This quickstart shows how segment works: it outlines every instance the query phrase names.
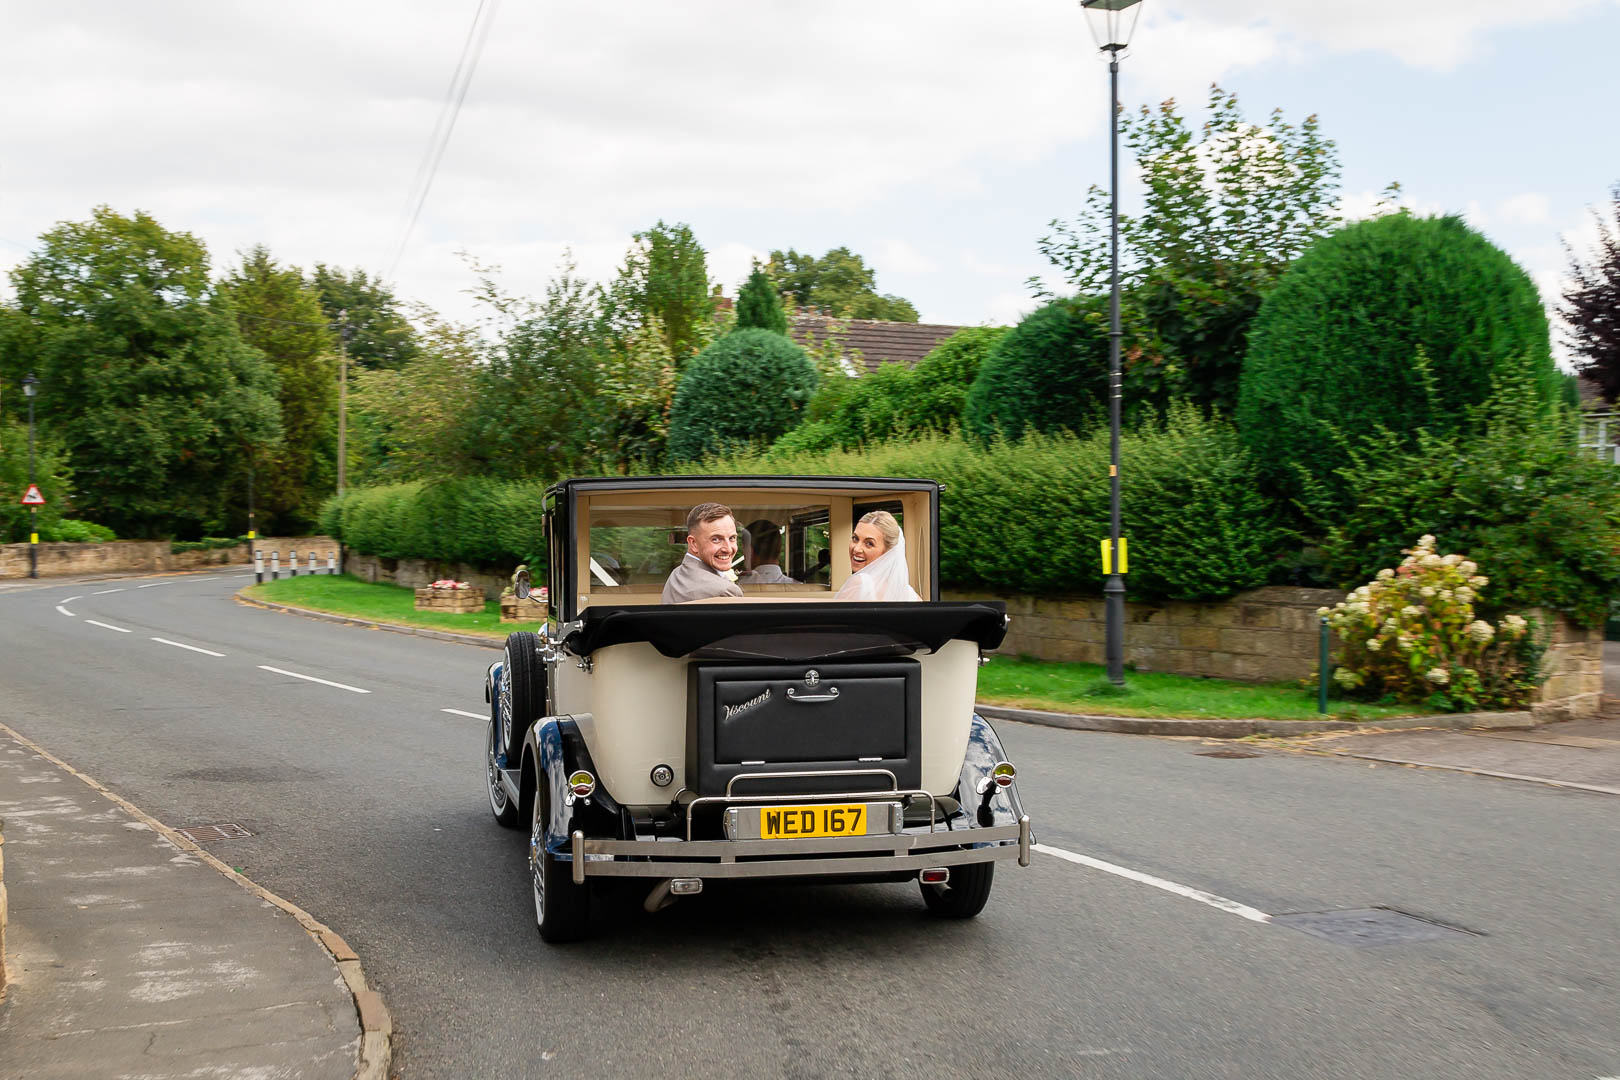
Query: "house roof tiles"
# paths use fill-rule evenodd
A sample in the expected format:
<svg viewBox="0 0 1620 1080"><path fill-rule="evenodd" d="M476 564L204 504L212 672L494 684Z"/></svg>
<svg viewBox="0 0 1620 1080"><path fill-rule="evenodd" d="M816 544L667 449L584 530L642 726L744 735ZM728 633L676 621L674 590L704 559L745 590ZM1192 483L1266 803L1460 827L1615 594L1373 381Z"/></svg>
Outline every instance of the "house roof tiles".
<svg viewBox="0 0 1620 1080"><path fill-rule="evenodd" d="M858 353L862 366L869 372L885 363L903 363L909 367L914 365L947 338L963 328L955 325L910 323L878 320L838 319L820 315L796 315L791 318L790 335L797 343L809 347L813 342L823 342L831 333L840 336L846 356Z"/></svg>

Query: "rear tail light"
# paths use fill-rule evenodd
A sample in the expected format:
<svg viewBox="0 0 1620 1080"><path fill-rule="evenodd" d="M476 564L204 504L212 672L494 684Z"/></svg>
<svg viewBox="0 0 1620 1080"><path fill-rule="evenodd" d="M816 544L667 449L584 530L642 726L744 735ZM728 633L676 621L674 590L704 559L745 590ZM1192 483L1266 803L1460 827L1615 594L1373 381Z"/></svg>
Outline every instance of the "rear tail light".
<svg viewBox="0 0 1620 1080"><path fill-rule="evenodd" d="M596 780L591 772L584 770L577 770L569 776L568 783L571 793L578 798L583 798L591 795L594 791Z"/></svg>
<svg viewBox="0 0 1620 1080"><path fill-rule="evenodd" d="M1004 761L998 763L993 767L991 775L996 785L1004 788L1009 786L1014 782L1016 775L1016 769L1011 763Z"/></svg>

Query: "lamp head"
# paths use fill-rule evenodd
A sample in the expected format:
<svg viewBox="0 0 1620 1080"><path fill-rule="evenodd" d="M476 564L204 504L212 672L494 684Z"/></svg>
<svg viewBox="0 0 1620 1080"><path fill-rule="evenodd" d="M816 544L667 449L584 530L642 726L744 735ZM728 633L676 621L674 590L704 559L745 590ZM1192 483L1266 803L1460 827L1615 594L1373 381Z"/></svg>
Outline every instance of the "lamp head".
<svg viewBox="0 0 1620 1080"><path fill-rule="evenodd" d="M39 380L30 372L22 381L25 396L31 398L36 395L36 390Z"/></svg>
<svg viewBox="0 0 1620 1080"><path fill-rule="evenodd" d="M1080 0L1094 39L1099 49L1117 56L1127 48L1141 10L1142 0Z"/></svg>

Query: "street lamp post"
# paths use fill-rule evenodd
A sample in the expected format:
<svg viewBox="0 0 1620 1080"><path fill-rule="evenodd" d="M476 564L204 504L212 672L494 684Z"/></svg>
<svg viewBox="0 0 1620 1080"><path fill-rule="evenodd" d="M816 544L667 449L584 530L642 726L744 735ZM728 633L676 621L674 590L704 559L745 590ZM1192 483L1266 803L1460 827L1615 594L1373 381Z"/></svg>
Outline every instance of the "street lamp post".
<svg viewBox="0 0 1620 1080"><path fill-rule="evenodd" d="M30 372L23 380L24 393L27 400L29 461L28 472L30 489L36 484L35 469L34 400L39 380ZM38 540L37 519L37 505L30 505L30 517L29 578L38 578L37 559Z"/></svg>
<svg viewBox="0 0 1620 1080"><path fill-rule="evenodd" d="M1125 587L1123 583L1120 494L1120 437L1122 392L1118 212L1118 121L1119 103L1118 88L1119 56L1127 48L1139 15L1141 0L1080 0L1099 51L1108 53L1110 77L1109 115L1110 129L1111 276L1110 311L1110 531L1105 573L1105 655L1108 680L1115 685L1123 685L1123 633Z"/></svg>

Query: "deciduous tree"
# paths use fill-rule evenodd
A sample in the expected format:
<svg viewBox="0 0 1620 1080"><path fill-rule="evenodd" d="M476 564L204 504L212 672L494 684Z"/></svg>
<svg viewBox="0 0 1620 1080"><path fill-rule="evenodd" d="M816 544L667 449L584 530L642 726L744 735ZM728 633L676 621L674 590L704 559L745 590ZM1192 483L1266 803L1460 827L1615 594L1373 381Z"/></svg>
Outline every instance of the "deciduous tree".
<svg viewBox="0 0 1620 1080"><path fill-rule="evenodd" d="M418 351L417 334L403 313L391 289L361 269L351 271L316 263L310 282L318 294L325 319L335 327L341 319L351 330L345 346L351 363L368 370L397 370L414 358Z"/></svg>
<svg viewBox="0 0 1620 1080"><path fill-rule="evenodd" d="M318 294L304 280L299 269L279 265L262 245L245 252L241 263L222 283L232 303L242 338L263 353L277 372L283 439L278 449L244 448L254 458L257 499L261 528L272 533L301 533L312 526L322 502L335 488L337 381L337 363L334 334L328 329Z"/></svg>
<svg viewBox="0 0 1620 1080"><path fill-rule="evenodd" d="M191 234L166 230L144 211L127 217L100 206L88 221L63 223L43 234L38 252L10 273L17 302L5 312L0 338L0 366L11 385L29 368L41 378L36 415L69 450L79 494L77 513L131 536L197 535L245 525L244 493L237 482L243 465L243 445L275 446L281 436L275 373L259 351L242 340L228 296L211 288L206 247Z"/></svg>
<svg viewBox="0 0 1620 1080"><path fill-rule="evenodd" d="M1598 382L1605 399L1610 402L1620 400L1620 182L1611 190L1612 202L1608 214L1593 211L1598 233L1598 244L1589 261L1584 260L1565 244L1570 261L1570 273L1560 313L1567 327L1566 344L1583 359L1576 365L1580 373Z"/></svg>
<svg viewBox="0 0 1620 1080"><path fill-rule="evenodd" d="M1263 128L1245 119L1235 94L1214 86L1210 91L1207 120L1196 132L1179 113L1174 99L1121 117L1124 140L1139 169L1145 198L1140 213L1120 213L1122 317L1127 333L1127 361L1143 394L1160 404L1178 396L1228 413L1235 405L1249 327L1262 301L1291 262L1337 224L1338 161L1335 143L1323 137L1315 115L1294 126L1277 109ZM1110 287L1109 192L1093 185L1080 216L1072 223L1055 221L1037 246L1080 295L1106 295Z"/></svg>
<svg viewBox="0 0 1620 1080"><path fill-rule="evenodd" d="M783 296L790 299L797 308L818 311L836 318L872 319L909 322L918 322L918 313L910 302L900 297L876 292L876 271L866 266L863 257L843 246L829 251L820 258L792 250L771 252L765 271Z"/></svg>

